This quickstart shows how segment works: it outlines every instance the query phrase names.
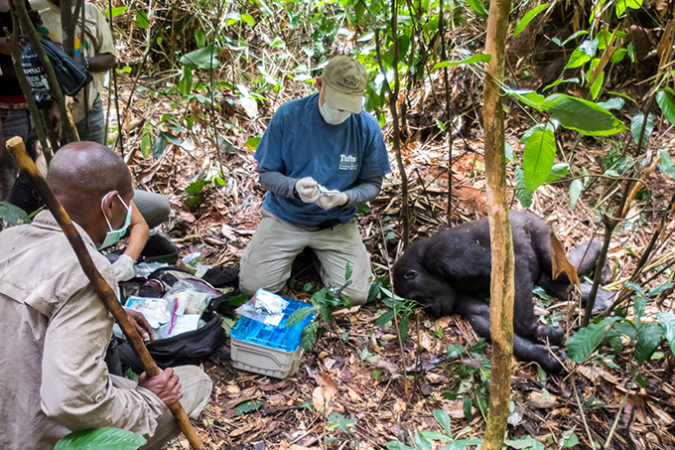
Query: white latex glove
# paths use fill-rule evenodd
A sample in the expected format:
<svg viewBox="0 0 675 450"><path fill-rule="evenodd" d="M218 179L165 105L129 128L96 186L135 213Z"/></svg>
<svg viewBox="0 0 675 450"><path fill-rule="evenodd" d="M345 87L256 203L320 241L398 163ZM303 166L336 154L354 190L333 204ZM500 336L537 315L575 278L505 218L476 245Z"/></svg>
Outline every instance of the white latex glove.
<svg viewBox="0 0 675 450"><path fill-rule="evenodd" d="M346 194L337 190L329 190L321 193L320 197L316 204L325 210L329 210L335 207L343 205L347 203L349 199Z"/></svg>
<svg viewBox="0 0 675 450"><path fill-rule="evenodd" d="M133 278L134 274L133 265L134 267L134 262L130 256L122 254L112 265L118 282L126 281Z"/></svg>
<svg viewBox="0 0 675 450"><path fill-rule="evenodd" d="M306 177L298 180L295 186L297 192L301 200L305 203L315 203L320 198L321 194L320 188L318 183L311 177Z"/></svg>

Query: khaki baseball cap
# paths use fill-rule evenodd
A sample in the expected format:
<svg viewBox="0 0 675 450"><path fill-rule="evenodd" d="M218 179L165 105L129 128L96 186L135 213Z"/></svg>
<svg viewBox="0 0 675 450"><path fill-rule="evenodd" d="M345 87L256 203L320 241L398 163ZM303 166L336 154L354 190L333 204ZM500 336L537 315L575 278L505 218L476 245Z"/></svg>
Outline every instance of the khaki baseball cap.
<svg viewBox="0 0 675 450"><path fill-rule="evenodd" d="M325 98L326 102L330 107L347 111L357 114L360 113L362 106L362 100L367 82L367 75L364 67L362 64L348 56L339 56L332 59L324 69L322 78L326 86L326 94Z"/></svg>

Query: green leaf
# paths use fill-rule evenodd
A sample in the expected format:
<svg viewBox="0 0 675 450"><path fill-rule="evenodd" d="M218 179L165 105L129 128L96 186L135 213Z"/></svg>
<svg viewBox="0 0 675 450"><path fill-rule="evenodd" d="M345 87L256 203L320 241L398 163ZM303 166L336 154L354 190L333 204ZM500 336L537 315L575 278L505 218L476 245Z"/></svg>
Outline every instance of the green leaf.
<svg viewBox="0 0 675 450"><path fill-rule="evenodd" d="M92 429L76 431L69 434L64 437L56 443L54 450L136 450L147 442L142 436L127 430L107 427L103 427L98 429Z"/></svg>
<svg viewBox="0 0 675 450"><path fill-rule="evenodd" d="M413 439L417 450L432 450L432 447L430 442L420 436L420 434L416 431L415 431Z"/></svg>
<svg viewBox="0 0 675 450"><path fill-rule="evenodd" d="M549 176L547 181L555 181L569 174L569 164L565 162L555 163L551 169Z"/></svg>
<svg viewBox="0 0 675 450"><path fill-rule="evenodd" d="M112 17L116 17L119 16L128 10L130 8L127 6L122 6L120 7L115 7L106 11L106 15L109 19L112 13Z"/></svg>
<svg viewBox="0 0 675 450"><path fill-rule="evenodd" d="M641 113L634 116L631 122L631 133L634 141L637 145L640 139L640 135L644 122L644 114ZM650 136L654 128L653 121L653 115L650 113L647 118L647 121L642 142L643 147L646 147Z"/></svg>
<svg viewBox="0 0 675 450"><path fill-rule="evenodd" d="M642 324L638 331L638 338L635 349L635 356L638 364L642 364L649 359L659 345L663 335L663 331L659 325L652 323L645 324Z"/></svg>
<svg viewBox="0 0 675 450"><path fill-rule="evenodd" d="M11 225L29 224L31 221L29 217L24 210L5 201L0 201L0 220L4 221Z"/></svg>
<svg viewBox="0 0 675 450"><path fill-rule="evenodd" d="M143 29L147 29L149 25L149 22L147 14L145 11L137 11L136 14L136 20L139 27L139 28Z"/></svg>
<svg viewBox="0 0 675 450"><path fill-rule="evenodd" d="M195 29L194 34L198 49L199 48L203 48L206 44L206 36L204 32L200 29Z"/></svg>
<svg viewBox="0 0 675 450"><path fill-rule="evenodd" d="M665 150L660 150L659 153L661 157L661 164L658 165L659 170L664 173L668 175L675 180L675 164L669 155Z"/></svg>
<svg viewBox="0 0 675 450"><path fill-rule="evenodd" d="M188 185L184 190L185 193L193 197L198 196L202 192L204 187L210 183L210 181L202 179L194 182Z"/></svg>
<svg viewBox="0 0 675 450"><path fill-rule="evenodd" d="M655 314L657 318L661 327L665 333L665 336L670 346L672 352L675 354L675 314L668 312L659 312Z"/></svg>
<svg viewBox="0 0 675 450"><path fill-rule="evenodd" d="M249 412L259 409L265 402L258 400L252 400L239 404L235 409L235 413L233 414L237 417Z"/></svg>
<svg viewBox="0 0 675 450"><path fill-rule="evenodd" d="M592 94L592 99L595 100L598 96L603 85L605 76L605 74L603 70L597 77L594 81L590 88L591 96Z"/></svg>
<svg viewBox="0 0 675 450"><path fill-rule="evenodd" d="M183 97L187 97L190 93L192 88L192 82L193 78L192 73L192 67L188 65L183 65L183 72L181 78L179 82L179 89Z"/></svg>
<svg viewBox="0 0 675 450"><path fill-rule="evenodd" d="M627 52L627 49L622 48L615 51L610 60L613 64L619 63L623 60Z"/></svg>
<svg viewBox="0 0 675 450"><path fill-rule="evenodd" d="M447 349L447 353L449 358L456 358L466 351L465 347L461 345L454 344L450 344Z"/></svg>
<svg viewBox="0 0 675 450"><path fill-rule="evenodd" d="M482 1L483 0L467 0L467 2L472 10L479 15L483 17L487 17L488 14L486 10Z"/></svg>
<svg viewBox="0 0 675 450"><path fill-rule="evenodd" d="M450 423L450 416L445 410L441 409L437 409L433 411L433 415L441 426L446 432L448 437L452 438L452 435Z"/></svg>
<svg viewBox="0 0 675 450"><path fill-rule="evenodd" d="M544 131L535 131L527 140L524 151L523 168L525 185L528 191L535 191L539 186L545 182L549 175L553 166L556 152L555 137L551 126L547 126Z"/></svg>
<svg viewBox="0 0 675 450"><path fill-rule="evenodd" d="M532 202L532 191L528 190L525 184L524 174L520 166L516 166L515 171L515 178L517 183L516 188L516 196L519 200L523 207L527 207L531 206Z"/></svg>
<svg viewBox="0 0 675 450"><path fill-rule="evenodd" d="M415 450L415 449L404 444L399 441L392 441L387 443L386 444L388 450Z"/></svg>
<svg viewBox="0 0 675 450"><path fill-rule="evenodd" d="M571 448L579 444L578 436L571 430L570 430L563 432L563 435L561 436L561 440L562 448Z"/></svg>
<svg viewBox="0 0 675 450"><path fill-rule="evenodd" d="M623 15L627 8L629 8L637 10L641 8L643 0L617 0L615 6L615 11L618 18Z"/></svg>
<svg viewBox="0 0 675 450"><path fill-rule="evenodd" d="M505 142L505 158L507 162L514 162L518 160L515 156L514 158L513 150L512 146L509 143Z"/></svg>
<svg viewBox="0 0 675 450"><path fill-rule="evenodd" d="M401 342L405 342L407 338L408 334L409 318L407 315L404 315L400 321L399 324L399 336L401 340Z"/></svg>
<svg viewBox="0 0 675 450"><path fill-rule="evenodd" d="M442 441L450 441L454 440L443 433L435 431L424 431L422 432L421 433L421 438L427 441L439 440Z"/></svg>
<svg viewBox="0 0 675 450"><path fill-rule="evenodd" d="M598 42L597 38L592 40L585 40L571 55L566 68L574 68L581 67L593 58L597 50Z"/></svg>
<svg viewBox="0 0 675 450"><path fill-rule="evenodd" d="M491 59L492 56L480 53L478 53L468 58L463 60L457 61L446 61L440 62L435 65L432 70L447 67L453 67L465 64L470 64L474 63L483 62L488 63ZM473 0L478 2L482 5L479 0Z"/></svg>
<svg viewBox="0 0 675 450"><path fill-rule="evenodd" d="M169 142L180 147L181 145L182 147L182 143L179 138L171 133L163 131L160 134L160 136L165 138L167 142Z"/></svg>
<svg viewBox="0 0 675 450"><path fill-rule="evenodd" d="M249 148L250 152L251 151L255 150L261 139L260 135L259 136L249 138L244 144Z"/></svg>
<svg viewBox="0 0 675 450"><path fill-rule="evenodd" d="M666 90L658 92L656 98L658 104L662 111L663 115L668 121L671 125L675 125L675 106L674 93L672 89L668 88Z"/></svg>
<svg viewBox="0 0 675 450"><path fill-rule="evenodd" d="M575 335L571 337L567 345L567 351L568 355L573 362L580 363L584 361L592 352L599 343L601 339L610 326L619 318L611 317L603 320L599 323L592 323L578 331Z"/></svg>
<svg viewBox="0 0 675 450"><path fill-rule="evenodd" d="M251 14L246 13L241 15L241 20L246 23L252 27L255 25L255 21Z"/></svg>
<svg viewBox="0 0 675 450"><path fill-rule="evenodd" d="M301 344L304 349L308 351L315 345L317 337L317 331L319 326L319 322L313 322L306 326L303 330L301 334Z"/></svg>
<svg viewBox="0 0 675 450"><path fill-rule="evenodd" d="M292 313L289 317L286 322L286 327L290 327L295 325L303 321L309 316L317 311L317 308L313 306L306 307L300 308Z"/></svg>
<svg viewBox="0 0 675 450"><path fill-rule="evenodd" d="M590 33L586 30L581 30L571 35L566 39L562 42L561 46L563 46L567 44L569 42L580 36L589 34Z"/></svg>
<svg viewBox="0 0 675 450"><path fill-rule="evenodd" d="M383 313L375 320L374 325L377 326L383 326L390 322L394 320L394 314L395 314L393 310L390 310Z"/></svg>
<svg viewBox="0 0 675 450"><path fill-rule="evenodd" d="M580 82L579 78L575 77L574 78L564 79L559 79L550 84L543 89L543 91L545 91L558 85L564 83L569 83L580 84Z"/></svg>
<svg viewBox="0 0 675 450"><path fill-rule="evenodd" d="M220 62L217 58L220 51L220 47L208 46L195 50L184 55L180 60L181 64L206 69L212 69L219 66Z"/></svg>
<svg viewBox="0 0 675 450"><path fill-rule="evenodd" d="M576 203L581 193L583 187L583 183L581 179L576 179L571 182L569 194L570 198L570 210L573 211Z"/></svg>
<svg viewBox="0 0 675 450"><path fill-rule="evenodd" d="M543 106L545 101L545 97L539 94L535 91L523 90L512 90L504 87L504 91L510 96L514 96L527 105L541 111L543 110Z"/></svg>
<svg viewBox="0 0 675 450"><path fill-rule="evenodd" d="M625 102L623 98L617 98L615 97L603 102L598 102L597 105L607 110L619 110L624 106Z"/></svg>
<svg viewBox="0 0 675 450"><path fill-rule="evenodd" d="M361 215L365 214L369 214L371 211L371 210L370 206L366 203L359 203L357 206L357 208L356 213Z"/></svg>
<svg viewBox="0 0 675 450"><path fill-rule="evenodd" d="M527 12L519 22L516 27L514 31L513 38L514 38L524 30L525 28L538 14L549 6L548 3L539 6L530 11Z"/></svg>
<svg viewBox="0 0 675 450"><path fill-rule="evenodd" d="M319 315L320 315L322 319L327 325L332 326L334 319L330 307L326 305L324 305L319 308Z"/></svg>
<svg viewBox="0 0 675 450"><path fill-rule="evenodd" d="M584 135L593 136L604 136L614 134L626 129L622 122L605 109L592 102L580 99L563 94L553 94L547 98L544 104L545 109L550 110L552 118L558 120L561 125L566 128L575 130Z"/></svg>
<svg viewBox="0 0 675 450"><path fill-rule="evenodd" d="M514 440L505 439L503 443L511 448L520 450L521 449L532 449L542 445L540 442L530 436L523 436L522 438Z"/></svg>
<svg viewBox="0 0 675 450"><path fill-rule="evenodd" d="M161 155L162 155L168 144L168 142L166 138L161 134L160 135L155 141L153 145L152 150L153 158L158 160Z"/></svg>
<svg viewBox="0 0 675 450"><path fill-rule="evenodd" d="M345 274L345 280L349 280L351 277L353 273L353 268L350 262L348 261L346 265Z"/></svg>

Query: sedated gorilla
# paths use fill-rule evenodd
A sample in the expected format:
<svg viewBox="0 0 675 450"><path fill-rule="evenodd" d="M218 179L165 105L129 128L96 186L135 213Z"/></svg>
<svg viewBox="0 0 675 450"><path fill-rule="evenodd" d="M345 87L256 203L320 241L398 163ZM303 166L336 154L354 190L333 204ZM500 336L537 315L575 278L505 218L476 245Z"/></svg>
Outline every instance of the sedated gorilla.
<svg viewBox="0 0 675 450"><path fill-rule="evenodd" d="M395 264L393 272L395 290L397 295L420 302L428 307L435 316L442 316L458 313L470 322L478 336L490 339L489 305L491 270L491 256L488 218L484 218L442 231L434 236L415 242ZM563 341L563 331L559 328L549 327L539 324L533 308L532 293L534 285L541 286L549 296L564 300L567 296L570 283L564 271L556 281L552 279L550 228L543 220L529 212L510 211L510 215L515 259L515 282L513 350L516 357L528 361L536 361L549 373L559 373L563 366L548 350L542 340L548 339L552 349L559 352L558 358L565 359L564 353L556 347ZM576 267L580 277L594 269L602 246L599 241L590 241L578 246L567 259ZM594 312L611 306L614 293L599 288L594 306ZM590 284L581 284L582 302L587 301L591 288ZM603 271L603 279L609 274L607 265Z"/></svg>

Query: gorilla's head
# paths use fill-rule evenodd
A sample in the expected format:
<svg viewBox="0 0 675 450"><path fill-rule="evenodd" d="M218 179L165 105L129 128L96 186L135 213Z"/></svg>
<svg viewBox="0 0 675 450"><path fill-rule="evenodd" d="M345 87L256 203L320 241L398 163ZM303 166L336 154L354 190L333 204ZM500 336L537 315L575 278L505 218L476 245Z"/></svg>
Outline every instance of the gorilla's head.
<svg viewBox="0 0 675 450"><path fill-rule="evenodd" d="M430 261L426 260L428 244L429 240L422 240L411 246L399 259L393 267L393 281L396 295L407 299L414 300L429 308L435 316L441 316L451 314L455 299L455 293L448 283L430 272L426 265Z"/></svg>

